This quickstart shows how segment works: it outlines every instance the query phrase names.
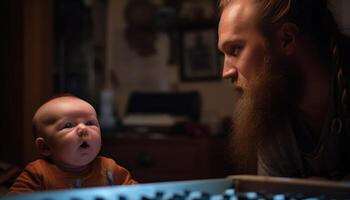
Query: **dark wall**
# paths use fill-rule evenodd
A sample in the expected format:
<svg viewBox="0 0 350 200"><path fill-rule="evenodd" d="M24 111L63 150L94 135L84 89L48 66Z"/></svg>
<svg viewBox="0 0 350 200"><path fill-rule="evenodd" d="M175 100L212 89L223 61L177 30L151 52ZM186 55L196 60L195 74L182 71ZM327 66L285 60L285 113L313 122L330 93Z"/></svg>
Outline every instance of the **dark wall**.
<svg viewBox="0 0 350 200"><path fill-rule="evenodd" d="M1 31L3 35L1 37L1 51L2 63L0 68L1 70L1 76L0 80L1 86L1 115L2 115L0 131L1 131L0 138L0 159L3 160L14 163L21 163L22 159L21 149L22 145L18 142L18 138L20 138L23 131L23 106L22 108L23 75L23 4L22 0L3 0L1 3L1 13L4 15L1 18Z"/></svg>
<svg viewBox="0 0 350 200"><path fill-rule="evenodd" d="M31 119L37 107L52 94L52 39L53 35L52 26L52 0L1 0L0 23L1 42L0 63L1 103L0 152L0 160L16 164L23 165L34 159L36 155L32 133L31 123Z"/></svg>

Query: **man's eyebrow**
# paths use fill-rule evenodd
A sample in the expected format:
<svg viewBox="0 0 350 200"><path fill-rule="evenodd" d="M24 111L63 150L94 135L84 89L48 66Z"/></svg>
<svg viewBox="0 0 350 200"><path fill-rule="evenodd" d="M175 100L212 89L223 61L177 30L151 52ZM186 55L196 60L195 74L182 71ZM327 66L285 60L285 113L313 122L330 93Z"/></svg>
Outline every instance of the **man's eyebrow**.
<svg viewBox="0 0 350 200"><path fill-rule="evenodd" d="M241 46L244 42L243 38L239 37L230 37L232 38L227 38L226 40L221 43L218 43L218 48L220 51L224 51L225 48L227 48L227 46L233 45L237 45L241 44Z"/></svg>
<svg viewBox="0 0 350 200"><path fill-rule="evenodd" d="M222 52L224 50L221 48L223 45L218 43L217 48L218 50Z"/></svg>

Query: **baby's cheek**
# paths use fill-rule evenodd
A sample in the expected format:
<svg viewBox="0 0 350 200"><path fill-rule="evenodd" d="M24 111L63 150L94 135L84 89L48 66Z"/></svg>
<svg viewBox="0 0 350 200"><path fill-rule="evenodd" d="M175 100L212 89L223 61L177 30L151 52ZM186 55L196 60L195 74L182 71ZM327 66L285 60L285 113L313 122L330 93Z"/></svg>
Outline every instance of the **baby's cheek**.
<svg viewBox="0 0 350 200"><path fill-rule="evenodd" d="M79 145L77 141L73 138L72 137L70 138L65 138L65 139L60 141L58 144L58 148L62 149L62 153L68 153L75 149Z"/></svg>
<svg viewBox="0 0 350 200"><path fill-rule="evenodd" d="M92 140L95 142L101 142L101 137L99 133L95 133L93 134L92 135Z"/></svg>
<svg viewBox="0 0 350 200"><path fill-rule="evenodd" d="M94 143L94 144L96 148L100 149L102 144L101 139L102 138L95 138Z"/></svg>

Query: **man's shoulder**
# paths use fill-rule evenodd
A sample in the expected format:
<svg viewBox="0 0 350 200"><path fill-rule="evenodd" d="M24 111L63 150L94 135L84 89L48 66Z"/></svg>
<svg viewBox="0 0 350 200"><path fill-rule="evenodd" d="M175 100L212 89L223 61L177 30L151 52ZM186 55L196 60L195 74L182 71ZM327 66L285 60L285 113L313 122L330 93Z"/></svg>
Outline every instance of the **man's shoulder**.
<svg viewBox="0 0 350 200"><path fill-rule="evenodd" d="M350 85L350 81L347 80L350 76L350 36L346 35L341 35L340 40L338 43L338 47L340 50L340 55L339 55L341 66L343 70L343 72L346 78L346 83L347 87L349 87Z"/></svg>
<svg viewBox="0 0 350 200"><path fill-rule="evenodd" d="M350 52L349 53L350 47L350 36L346 35L341 35L340 46L342 50L343 54L348 55ZM346 60L350 60L350 57L348 56L345 57Z"/></svg>
<svg viewBox="0 0 350 200"><path fill-rule="evenodd" d="M350 35L342 34L342 40L343 40L348 43L346 44L349 44L350 42Z"/></svg>

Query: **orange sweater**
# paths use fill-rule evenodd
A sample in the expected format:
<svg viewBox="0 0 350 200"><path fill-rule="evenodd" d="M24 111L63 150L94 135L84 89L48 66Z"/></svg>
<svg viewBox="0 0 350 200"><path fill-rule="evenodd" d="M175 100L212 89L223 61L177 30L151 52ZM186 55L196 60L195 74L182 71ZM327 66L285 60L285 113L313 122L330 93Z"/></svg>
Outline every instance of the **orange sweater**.
<svg viewBox="0 0 350 200"><path fill-rule="evenodd" d="M136 184L137 182L132 179L130 173L125 169L117 164L111 159L104 157L97 157L90 165L89 169L82 173L75 173L64 171L51 162L41 159L35 161L28 164L16 180L10 189L9 194L14 194L38 191L73 188L88 187L111 185L123 185Z"/></svg>

